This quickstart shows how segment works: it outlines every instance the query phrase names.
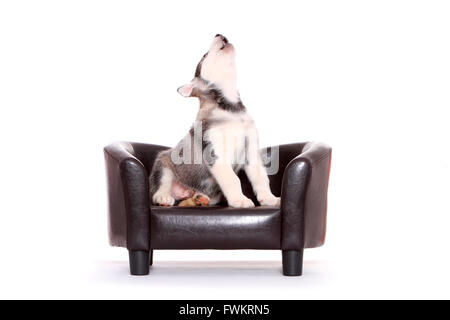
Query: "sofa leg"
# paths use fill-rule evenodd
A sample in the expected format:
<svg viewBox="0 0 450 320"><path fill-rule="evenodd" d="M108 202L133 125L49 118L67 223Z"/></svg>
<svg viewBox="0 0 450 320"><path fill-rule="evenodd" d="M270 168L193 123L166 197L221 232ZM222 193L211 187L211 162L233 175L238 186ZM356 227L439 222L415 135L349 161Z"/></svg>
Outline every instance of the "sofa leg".
<svg viewBox="0 0 450 320"><path fill-rule="evenodd" d="M129 256L130 274L133 275L148 275L149 273L149 251L135 251L129 250Z"/></svg>
<svg viewBox="0 0 450 320"><path fill-rule="evenodd" d="M303 253L303 249L300 250L282 250L282 255L283 275L288 276L300 276L302 275Z"/></svg>
<svg viewBox="0 0 450 320"><path fill-rule="evenodd" d="M150 252L149 265L152 266L153 262L153 250L150 250Z"/></svg>

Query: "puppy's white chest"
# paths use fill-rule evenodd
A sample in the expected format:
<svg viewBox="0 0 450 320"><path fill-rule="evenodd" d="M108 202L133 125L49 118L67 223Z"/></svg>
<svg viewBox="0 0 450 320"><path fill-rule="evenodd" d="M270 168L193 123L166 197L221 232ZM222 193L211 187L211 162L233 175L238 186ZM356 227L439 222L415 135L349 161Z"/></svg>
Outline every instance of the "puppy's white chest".
<svg viewBox="0 0 450 320"><path fill-rule="evenodd" d="M249 117L244 115L245 116L238 116L224 120L223 122L216 125L208 131L208 140L212 143L215 154L224 161L235 164L242 162L245 156L246 144L247 144L254 139L249 139L250 136L254 136L256 132L253 122Z"/></svg>

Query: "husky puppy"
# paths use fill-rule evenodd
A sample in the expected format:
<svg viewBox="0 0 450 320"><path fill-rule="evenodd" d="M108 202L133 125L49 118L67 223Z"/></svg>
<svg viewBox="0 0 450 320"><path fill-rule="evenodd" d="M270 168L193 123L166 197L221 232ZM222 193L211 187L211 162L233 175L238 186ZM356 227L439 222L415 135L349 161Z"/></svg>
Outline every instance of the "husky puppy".
<svg viewBox="0 0 450 320"><path fill-rule="evenodd" d="M281 200L271 193L268 177L259 152L258 135L253 121L242 102L237 89L237 83L234 46L223 36L218 34L214 38L209 50L202 58L196 68L195 75L191 82L179 88L178 92L185 97L197 97L200 102L200 107L194 124L189 132L176 147L159 153L150 174L150 198L155 205L173 206L178 200L191 198L195 194L197 199L199 194L205 197L210 206L219 203L224 195L230 207L252 207L256 205L243 194L239 178L236 174L241 169L245 170L259 203L265 206L279 206Z"/></svg>

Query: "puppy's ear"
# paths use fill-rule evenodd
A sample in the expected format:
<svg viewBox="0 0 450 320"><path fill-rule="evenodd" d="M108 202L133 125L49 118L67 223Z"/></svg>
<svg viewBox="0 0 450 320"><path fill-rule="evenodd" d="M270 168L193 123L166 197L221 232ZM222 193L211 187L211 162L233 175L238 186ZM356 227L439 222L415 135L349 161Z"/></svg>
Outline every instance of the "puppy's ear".
<svg viewBox="0 0 450 320"><path fill-rule="evenodd" d="M182 86L177 89L178 93L185 97L191 97L194 87L194 83L192 82L189 83Z"/></svg>

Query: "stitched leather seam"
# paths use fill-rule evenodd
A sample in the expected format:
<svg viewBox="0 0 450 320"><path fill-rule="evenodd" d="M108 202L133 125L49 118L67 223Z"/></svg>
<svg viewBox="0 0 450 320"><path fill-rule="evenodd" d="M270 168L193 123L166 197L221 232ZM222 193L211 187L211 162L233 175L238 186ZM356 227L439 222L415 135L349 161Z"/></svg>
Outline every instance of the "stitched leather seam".
<svg viewBox="0 0 450 320"><path fill-rule="evenodd" d="M318 164L319 163L330 156L331 154L331 152L328 152L326 153L320 157L318 158L320 159L313 161L315 162L310 162L311 166L311 167ZM303 178L301 182L290 183L287 187L300 185L304 184L304 181L302 181L306 178Z"/></svg>
<svg viewBox="0 0 450 320"><path fill-rule="evenodd" d="M119 163L121 162L121 160L114 156L114 154L105 149L105 152L113 159ZM128 153L128 157L129 157L129 153L127 152Z"/></svg>
<svg viewBox="0 0 450 320"><path fill-rule="evenodd" d="M316 160L310 164L312 165L312 166L319 163L323 160L327 158L331 155L331 152L328 152L322 156L317 160Z"/></svg>
<svg viewBox="0 0 450 320"><path fill-rule="evenodd" d="M114 153L112 153L105 148L104 151L112 158L119 162L119 163L129 158L136 158L134 154L132 154L135 153L134 148L130 143L130 146L133 150L133 153L130 153L131 152L124 147L120 149L119 149L117 153L123 153L127 156L122 159L115 157Z"/></svg>

